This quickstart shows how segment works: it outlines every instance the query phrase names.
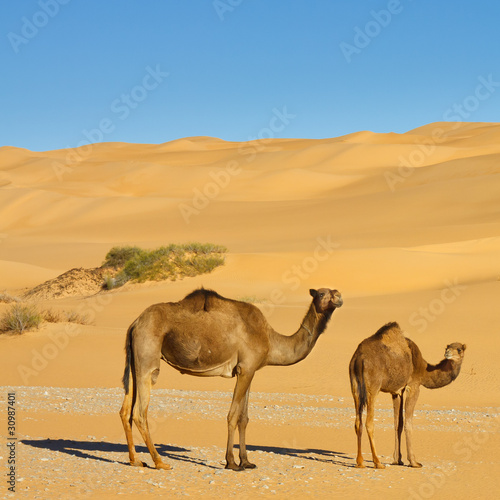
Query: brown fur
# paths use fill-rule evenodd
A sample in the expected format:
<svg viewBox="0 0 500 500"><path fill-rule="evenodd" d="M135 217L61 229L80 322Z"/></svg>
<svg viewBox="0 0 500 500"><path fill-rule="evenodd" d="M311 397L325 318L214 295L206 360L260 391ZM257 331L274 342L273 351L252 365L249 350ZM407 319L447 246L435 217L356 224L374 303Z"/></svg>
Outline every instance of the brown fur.
<svg viewBox="0 0 500 500"><path fill-rule="evenodd" d="M438 365L430 365L424 360L418 347L413 341L405 337L398 324L393 322L382 327L372 336L360 343L350 362L349 372L356 413L355 429L357 437L357 467L364 467L361 446L363 408L367 406L366 426L374 463L376 468L385 468L377 456L373 434L374 405L376 396L380 392L390 393L393 399L395 434L395 448L393 465L402 465L401 452L401 436L404 427L406 437L408 461L412 467L422 467L414 458L411 439L413 412L419 395L420 385L429 388L438 388L450 384L459 374L466 346L458 343L447 345L444 358Z"/></svg>
<svg viewBox="0 0 500 500"><path fill-rule="evenodd" d="M225 298L212 291L201 289L193 292L179 302L156 304L146 309L129 327L126 339L126 364L123 379L125 397L120 413L128 443L130 463L137 466L145 466L137 458L132 437L132 422L136 424L155 463L156 468L171 469L162 460L151 439L148 427L147 414L151 388L158 376L161 358L182 373L198 376L238 377L228 417L228 436L226 454L226 468L237 470L256 467L248 461L245 440L245 434L248 421L248 399L251 382L256 371L267 365L288 365L296 363L307 356L326 327L333 311L343 303L339 291L327 289L309 290L313 300L297 332L291 336L283 336L274 331L258 308L254 305ZM233 452L234 431L238 425L240 448L239 452L240 464L235 463Z"/></svg>

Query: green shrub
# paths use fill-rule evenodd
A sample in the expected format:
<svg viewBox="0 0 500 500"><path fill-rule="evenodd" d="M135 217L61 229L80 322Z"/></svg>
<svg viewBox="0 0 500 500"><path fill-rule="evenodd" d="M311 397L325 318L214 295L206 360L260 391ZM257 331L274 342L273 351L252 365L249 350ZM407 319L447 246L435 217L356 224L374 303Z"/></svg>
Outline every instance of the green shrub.
<svg viewBox="0 0 500 500"><path fill-rule="evenodd" d="M210 272L225 262L224 254L228 250L220 245L193 243L181 245L172 244L151 250L146 250L135 247L112 248L108 253L105 263L113 264L113 268L120 261L122 269L113 277L106 277L104 287L110 289L122 285L126 282L132 280L138 282L168 280L176 280L177 278L190 277ZM130 257L124 261L126 256Z"/></svg>
<svg viewBox="0 0 500 500"><path fill-rule="evenodd" d="M9 332L22 333L27 330L38 328L43 320L42 316L34 306L20 303L16 303L5 312L0 321L0 332Z"/></svg>
<svg viewBox="0 0 500 500"><path fill-rule="evenodd" d="M101 267L118 269L123 267L127 261L133 258L137 254L141 252L141 248L134 246L124 246L122 247L113 247L107 254L104 263Z"/></svg>

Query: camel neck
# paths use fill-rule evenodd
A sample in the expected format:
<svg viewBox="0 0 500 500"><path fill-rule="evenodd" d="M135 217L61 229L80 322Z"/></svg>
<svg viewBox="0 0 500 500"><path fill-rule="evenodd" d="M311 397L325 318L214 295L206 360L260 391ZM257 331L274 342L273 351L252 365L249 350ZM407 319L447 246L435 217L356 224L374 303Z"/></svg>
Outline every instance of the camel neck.
<svg viewBox="0 0 500 500"><path fill-rule="evenodd" d="M285 366L294 364L302 360L310 353L316 342L318 337L324 330L331 316L331 311L327 314L318 314L315 309L312 303L309 309L301 323L300 327L293 335L289 336L282 335L274 331L270 336L270 347L267 364L272 365Z"/></svg>
<svg viewBox="0 0 500 500"><path fill-rule="evenodd" d="M427 364L426 370L422 382L423 386L431 389L444 387L454 381L460 373L461 364L449 359L444 359L436 365Z"/></svg>

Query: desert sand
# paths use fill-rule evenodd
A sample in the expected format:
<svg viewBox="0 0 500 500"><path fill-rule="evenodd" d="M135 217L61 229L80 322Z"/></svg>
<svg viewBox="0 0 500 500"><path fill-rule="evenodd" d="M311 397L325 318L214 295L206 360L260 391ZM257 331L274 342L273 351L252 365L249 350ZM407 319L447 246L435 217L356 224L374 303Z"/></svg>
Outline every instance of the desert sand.
<svg viewBox="0 0 500 500"><path fill-rule="evenodd" d="M500 123L435 123L401 134L364 132L323 140L270 139L236 143L208 137L187 138L163 144L100 143L76 149L40 152L8 147L0 148L0 292L20 297L30 289L73 268L97 268L110 248L117 245L136 245L146 248L193 241L221 244L228 248L226 264L209 274L170 282L149 282L97 293L83 284L62 297L35 296L38 307L85 313L90 324L51 323L21 335L0 335L0 434L7 443L7 394L16 393L16 498L202 497L207 498L303 497L338 498L496 498L500 489L499 374L498 368L500 267ZM120 418L125 333L128 326L149 304L178 300L201 285L228 297L255 302L276 330L287 335L297 330L310 301L309 288L329 287L341 290L344 300L308 358L291 367L266 367L257 373L252 384L247 435L250 458L259 468L238 473L224 470L226 419L235 379L189 377L164 364L151 400L150 417L153 438L172 471L130 468ZM436 391L422 388L414 418L413 445L423 469L395 466L374 470L366 434L362 443L367 469L355 469L354 410L348 376L348 363L358 344L388 321L396 321L419 346L427 362L438 363L451 341L468 344L461 373L455 382ZM384 464L391 463L394 439L391 397L380 393L375 418L377 449ZM9 450L2 444L2 496L10 497L5 473ZM153 464L139 436L135 435L144 461ZM0 315L11 306L0 302Z"/></svg>

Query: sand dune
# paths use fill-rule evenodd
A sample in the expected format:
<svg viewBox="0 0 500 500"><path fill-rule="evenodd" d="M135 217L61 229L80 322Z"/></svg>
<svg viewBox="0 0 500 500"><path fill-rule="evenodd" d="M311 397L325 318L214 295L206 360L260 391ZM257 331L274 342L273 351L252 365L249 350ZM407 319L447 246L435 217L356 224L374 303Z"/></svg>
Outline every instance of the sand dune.
<svg viewBox="0 0 500 500"><path fill-rule="evenodd" d="M276 330L289 335L297 329L309 302L308 289L326 286L342 290L346 305L335 313L329 328L307 360L287 368L266 368L256 375L253 387L273 404L273 394L300 394L330 399L345 408L352 405L346 366L358 343L388 321L397 320L431 363L441 360L446 344L457 340L468 345L461 375L451 386L435 391L423 390L417 410L470 412L480 415L477 426L487 428L498 413L500 387L496 351L500 321L497 308L500 279L500 124L472 123L433 123L402 134L361 132L329 140L269 139L238 143L207 137L186 138L163 144L101 143L75 149L39 152L9 147L0 148L0 291L17 295L72 268L98 268L111 246L129 244L147 247L192 241L220 243L229 249L226 265L207 275L171 282L141 284L94 295L77 286L57 298L37 297L39 307L76 311L89 315L90 325L74 327L69 324L50 325L18 337L0 335L0 375L4 385L78 388L121 387L124 331L143 309L155 302L178 300L197 286L212 288L227 296L256 302ZM420 432L418 454L430 468L404 474L406 487L377 489L381 496L401 499L453 463L458 472L449 488L438 488L441 498L461 498L464 490L485 498L498 489L498 459L494 447L478 445L471 458L453 451L452 441L460 438L460 426L451 419ZM186 378L164 365L158 383L158 388L203 391L231 391L233 380ZM58 412L39 413L32 409L21 416L31 430L35 419L53 437L63 428L64 438L85 439L88 433L72 425L58 427ZM286 440L286 429L270 422L249 427L249 440L258 446L275 434ZM195 436L189 431L194 422L175 421L177 437L162 430L161 439L186 446ZM354 458L355 442L350 421L338 442L347 468ZM327 458L308 492L321 497L321 482L332 475ZM390 423L378 431L383 455L392 453ZM306 447L322 441L311 427L296 442ZM191 446L219 445L220 430ZM365 489L371 487L371 475L361 473L356 478ZM19 367L32 367L38 354L42 364L27 376ZM309 416L320 436L328 424ZM379 406L386 412L391 408L390 397L381 395ZM90 426L113 428L104 415ZM498 426L485 435L498 444ZM117 440L124 443L119 420L115 420ZM332 450L338 445L325 441L321 446ZM491 478L488 487L480 480L481 474ZM475 437L470 421L465 434ZM201 419L196 425L216 426ZM0 314L10 306L0 302ZM441 454L433 456L433 442ZM309 436L312 444L302 443Z"/></svg>

